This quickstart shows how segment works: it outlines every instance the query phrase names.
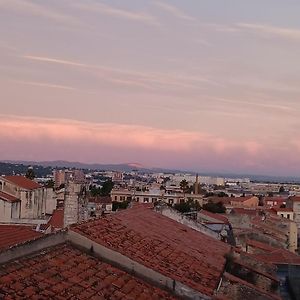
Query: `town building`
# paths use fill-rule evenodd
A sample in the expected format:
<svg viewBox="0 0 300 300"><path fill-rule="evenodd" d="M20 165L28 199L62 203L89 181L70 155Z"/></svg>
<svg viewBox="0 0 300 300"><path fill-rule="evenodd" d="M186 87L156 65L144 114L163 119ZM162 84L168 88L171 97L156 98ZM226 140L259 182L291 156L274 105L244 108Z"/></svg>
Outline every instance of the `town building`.
<svg viewBox="0 0 300 300"><path fill-rule="evenodd" d="M197 201L201 206L202 204L203 195L196 194L192 194L180 192L174 192L162 190L136 191L137 190L119 189L120 190L112 189L111 195L112 201L122 202L125 201L133 201L141 203L154 203L159 201L163 201L168 204L172 205L184 202L188 200L192 200Z"/></svg>
<svg viewBox="0 0 300 300"><path fill-rule="evenodd" d="M0 179L0 221L8 223L21 222L32 222L33 220L44 219L47 213L52 213L56 206L55 200L52 189L43 187L34 181L22 176L2 176Z"/></svg>
<svg viewBox="0 0 300 300"><path fill-rule="evenodd" d="M281 218L286 218L292 220L294 220L294 213L292 209L291 208L281 207L274 207L270 210L272 211L279 216L283 217Z"/></svg>

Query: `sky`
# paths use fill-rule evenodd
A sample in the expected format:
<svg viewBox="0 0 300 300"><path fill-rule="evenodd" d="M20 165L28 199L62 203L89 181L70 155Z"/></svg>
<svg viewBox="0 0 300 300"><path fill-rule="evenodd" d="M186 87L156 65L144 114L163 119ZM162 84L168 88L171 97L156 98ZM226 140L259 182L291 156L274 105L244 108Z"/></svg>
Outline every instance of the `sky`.
<svg viewBox="0 0 300 300"><path fill-rule="evenodd" d="M0 160L65 160L92 163L138 163L148 167L174 168L202 172L220 172L300 176L300 0L112 0L108 1L92 0L0 0Z"/></svg>

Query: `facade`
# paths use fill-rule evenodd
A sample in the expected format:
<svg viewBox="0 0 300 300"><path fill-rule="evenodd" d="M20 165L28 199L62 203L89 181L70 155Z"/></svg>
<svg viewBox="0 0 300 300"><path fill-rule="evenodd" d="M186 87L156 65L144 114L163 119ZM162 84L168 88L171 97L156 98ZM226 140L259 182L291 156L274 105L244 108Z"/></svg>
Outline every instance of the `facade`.
<svg viewBox="0 0 300 300"><path fill-rule="evenodd" d="M112 201L121 202L126 201L130 201L132 200L141 203L154 203L158 201L163 201L168 204L172 205L184 202L190 199L197 201L202 205L202 200L203 196L198 194L190 194L179 192L166 192L163 190L152 190L144 192L142 191L136 191L130 190L123 189L119 190L112 190L111 195Z"/></svg>
<svg viewBox="0 0 300 300"><path fill-rule="evenodd" d="M54 180L56 189L65 184L70 180L77 183L84 183L86 178L84 172L81 170L76 169L74 170L54 170L53 173Z"/></svg>
<svg viewBox="0 0 300 300"><path fill-rule="evenodd" d="M22 219L27 220L41 219L45 218L46 213L51 213L55 207L55 200L53 196L52 189L48 189L43 187L34 181L22 176L2 176L0 179L0 221L5 222L15 222Z"/></svg>
<svg viewBox="0 0 300 300"><path fill-rule="evenodd" d="M264 200L264 205L268 206L266 207L271 207L271 208L275 206L277 207L278 206L284 205L286 204L286 200L284 198L278 197L265 197Z"/></svg>
<svg viewBox="0 0 300 300"><path fill-rule="evenodd" d="M98 217L105 213L111 213L112 211L112 201L110 196L100 196L98 197L93 197L89 198L88 203L88 208L89 216L92 217Z"/></svg>
<svg viewBox="0 0 300 300"><path fill-rule="evenodd" d="M294 213L292 209L288 208L273 207L272 210L279 216L283 218L290 219L290 220L294 220Z"/></svg>

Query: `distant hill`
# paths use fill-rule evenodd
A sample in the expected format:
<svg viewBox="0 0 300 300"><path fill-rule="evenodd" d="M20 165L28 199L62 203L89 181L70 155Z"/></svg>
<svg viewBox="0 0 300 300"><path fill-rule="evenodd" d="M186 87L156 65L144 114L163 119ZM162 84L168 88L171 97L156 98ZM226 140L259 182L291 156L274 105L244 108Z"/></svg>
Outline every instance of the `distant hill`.
<svg viewBox="0 0 300 300"><path fill-rule="evenodd" d="M38 177L44 177L52 173L52 167L46 166L37 165L37 163L28 164L16 163L10 163L0 162L0 175L25 175L27 171L29 166L32 166L34 170L35 175Z"/></svg>
<svg viewBox="0 0 300 300"><path fill-rule="evenodd" d="M72 162L60 160L54 161L42 161L38 162L34 161L18 161L6 160L0 163L0 174L9 175L13 173L18 174L25 174L27 170L28 166L33 166L37 176L44 176L52 173L52 170L56 168L74 168L79 169L101 171L99 170L130 172L134 170L143 173L169 173L173 174L177 173L189 173L195 175L197 172L173 169L155 168L149 168L137 163L109 164L99 164L95 163L91 164L78 162ZM208 176L228 178L250 178L250 180L259 182L286 183L300 183L300 177L286 176L272 176L264 175L242 174L207 172L199 172L199 176Z"/></svg>
<svg viewBox="0 0 300 300"><path fill-rule="evenodd" d="M181 170L171 170L159 168L149 168L145 167L140 164L136 163L112 164L92 164L77 162L72 162L59 160L55 161L38 161L40 162L32 161L18 161L6 160L2 162L5 163L15 165L34 166L38 166L56 168L71 168L91 170L107 170L111 171L130 172L134 170L141 172L145 172L149 173L154 172L173 173L177 173L184 172Z"/></svg>

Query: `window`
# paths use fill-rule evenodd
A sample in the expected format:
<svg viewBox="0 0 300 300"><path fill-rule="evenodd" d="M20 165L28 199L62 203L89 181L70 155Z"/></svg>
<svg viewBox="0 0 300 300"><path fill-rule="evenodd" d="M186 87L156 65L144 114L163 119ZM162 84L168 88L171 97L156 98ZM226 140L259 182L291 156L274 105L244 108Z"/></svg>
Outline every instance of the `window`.
<svg viewBox="0 0 300 300"><path fill-rule="evenodd" d="M171 204L175 203L174 202L174 199L168 199L168 203Z"/></svg>
<svg viewBox="0 0 300 300"><path fill-rule="evenodd" d="M287 218L290 219L290 214L287 214Z"/></svg>
<svg viewBox="0 0 300 300"><path fill-rule="evenodd" d="M147 197L146 197L143 199L145 200L143 201L148 203L149 202L149 198Z"/></svg>
<svg viewBox="0 0 300 300"><path fill-rule="evenodd" d="M26 192L26 208L27 208L31 209L32 207L32 192Z"/></svg>
<svg viewBox="0 0 300 300"><path fill-rule="evenodd" d="M152 202L156 202L157 200L157 198L152 198Z"/></svg>
<svg viewBox="0 0 300 300"><path fill-rule="evenodd" d="M118 197L116 195L115 197L115 201L117 201Z"/></svg>
<svg viewBox="0 0 300 300"><path fill-rule="evenodd" d="M281 217L284 217L283 213L282 215L281 213Z"/></svg>

